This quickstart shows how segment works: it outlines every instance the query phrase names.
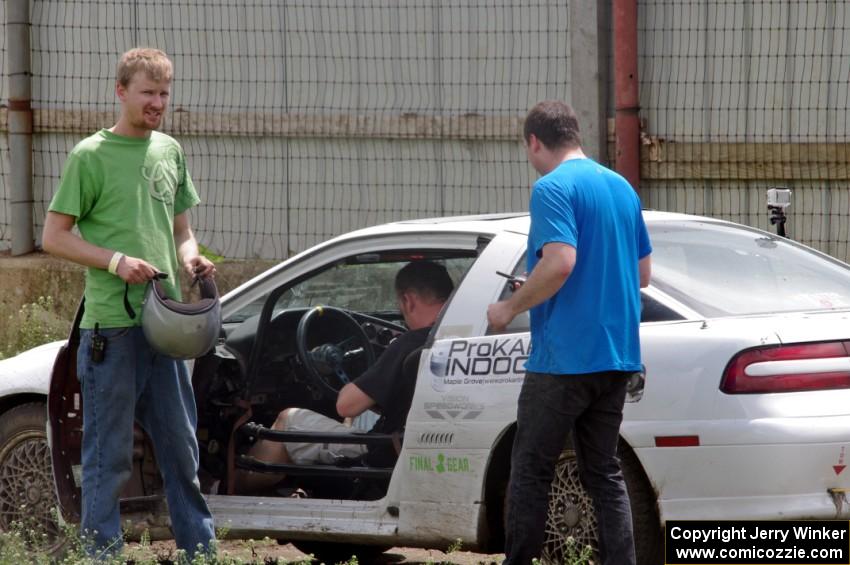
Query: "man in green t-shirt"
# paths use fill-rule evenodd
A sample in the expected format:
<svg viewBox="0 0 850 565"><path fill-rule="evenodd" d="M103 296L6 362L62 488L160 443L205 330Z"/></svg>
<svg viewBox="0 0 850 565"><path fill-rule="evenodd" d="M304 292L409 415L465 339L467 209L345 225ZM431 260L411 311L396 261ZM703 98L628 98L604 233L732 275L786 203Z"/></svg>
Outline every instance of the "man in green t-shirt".
<svg viewBox="0 0 850 565"><path fill-rule="evenodd" d="M199 545L207 552L214 537L213 521L197 479L199 461L194 397L186 364L155 352L142 333L140 314L145 284L158 272L167 273L166 290L173 299L180 300L178 278L180 266L192 276L213 276L216 267L199 253L187 211L200 201L187 169L182 148L174 139L157 131L168 104L173 67L164 51L139 47L123 54L117 68L116 94L122 107L117 123L81 141L69 154L57 191L51 203L43 231L43 247L48 252L88 267L77 366L83 397L82 490L82 527L93 556L120 553L122 543L118 499L123 485L132 473L133 420L138 421L152 439L163 480L177 546L193 556ZM101 355L91 345L106 340ZM71 232L76 223L80 235Z"/></svg>

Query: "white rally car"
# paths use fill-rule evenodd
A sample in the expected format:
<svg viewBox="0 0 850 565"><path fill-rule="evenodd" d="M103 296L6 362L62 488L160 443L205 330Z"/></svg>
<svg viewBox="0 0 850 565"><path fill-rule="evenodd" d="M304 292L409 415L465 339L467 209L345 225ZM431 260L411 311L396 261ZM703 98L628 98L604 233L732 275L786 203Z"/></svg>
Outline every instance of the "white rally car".
<svg viewBox="0 0 850 565"><path fill-rule="evenodd" d="M223 300L224 332L217 348L194 364L202 484L217 523L233 537L273 537L323 556L361 554L399 545L444 548L459 537L465 548L498 553L503 547L504 500L515 424L516 404L529 347L528 317L519 317L505 333L492 333L486 322L486 306L511 292L511 281L499 274L520 275L525 269L527 215L498 215L399 222L349 233L303 252L230 292ZM652 286L642 291L642 346L646 386L635 386L621 430L621 457L633 507L640 564L661 563L662 526L666 520L848 518L846 455L850 434L850 267L818 252L766 232L719 220L645 211L654 249ZM56 359L49 395L52 460L59 505L66 520L78 521L81 401L73 364L78 333L73 331L67 348L49 345L0 364L3 391L0 404L0 528L16 517L23 502L35 517L51 507L43 422L48 366ZM425 259L445 264L457 287L423 349L404 364L417 384L402 438L353 430L349 434L283 433L268 429L279 411L290 406L308 407L332 416L339 371L356 378L403 329L392 285L395 272L408 261ZM259 437L283 441L344 441L398 446L396 465L377 468L346 460L337 465L292 467L251 458L246 451ZM546 559L559 563L569 536L594 545L596 527L592 506L579 484L573 450L566 444L551 488ZM148 440L140 430L134 447L135 470L123 493L122 515L155 537L170 535L162 489ZM239 469L286 473L285 480L261 493L242 493L238 479Z"/></svg>

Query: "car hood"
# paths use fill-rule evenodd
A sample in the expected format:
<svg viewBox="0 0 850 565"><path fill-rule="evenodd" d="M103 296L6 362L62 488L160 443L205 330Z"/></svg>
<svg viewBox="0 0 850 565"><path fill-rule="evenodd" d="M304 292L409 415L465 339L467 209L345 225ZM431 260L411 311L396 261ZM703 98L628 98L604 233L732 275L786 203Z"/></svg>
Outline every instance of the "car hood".
<svg viewBox="0 0 850 565"><path fill-rule="evenodd" d="M63 340L45 344L26 351L14 357L0 361L0 396L7 396L20 393L37 393L47 395L53 366L58 350L67 342Z"/></svg>

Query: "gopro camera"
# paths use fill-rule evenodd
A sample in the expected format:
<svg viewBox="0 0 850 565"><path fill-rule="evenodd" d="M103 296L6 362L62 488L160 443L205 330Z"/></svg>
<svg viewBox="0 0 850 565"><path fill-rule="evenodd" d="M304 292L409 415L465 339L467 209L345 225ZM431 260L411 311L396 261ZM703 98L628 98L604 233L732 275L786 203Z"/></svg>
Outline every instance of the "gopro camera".
<svg viewBox="0 0 850 565"><path fill-rule="evenodd" d="M773 188L767 190L767 204L768 208L778 208L783 210L791 205L791 190L784 188Z"/></svg>
<svg viewBox="0 0 850 565"><path fill-rule="evenodd" d="M767 206L771 225L776 225L777 229L777 236L786 237L785 225L787 220L785 211L791 204L791 190L786 188L772 188L767 190Z"/></svg>

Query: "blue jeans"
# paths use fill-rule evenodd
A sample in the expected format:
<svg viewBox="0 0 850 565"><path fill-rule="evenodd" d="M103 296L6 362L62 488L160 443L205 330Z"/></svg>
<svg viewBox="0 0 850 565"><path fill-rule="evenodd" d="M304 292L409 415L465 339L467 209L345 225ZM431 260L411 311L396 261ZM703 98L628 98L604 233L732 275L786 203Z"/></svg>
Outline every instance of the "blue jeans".
<svg viewBox="0 0 850 565"><path fill-rule="evenodd" d="M628 495L616 453L626 391L628 373L609 372L575 375L554 375L529 372L525 378L518 401L518 419L512 454L506 529L506 565L527 565L542 554L548 509L548 495L558 457L564 448L568 434L572 430L581 483L593 500L597 521L600 558L604 565L634 565L635 557L631 513Z"/></svg>
<svg viewBox="0 0 850 565"><path fill-rule="evenodd" d="M176 544L191 557L198 551L198 544L207 552L214 535L212 516L201 493L198 479L199 453L195 434L197 420L194 396L186 364L158 354L150 348L140 327L99 330L107 340L104 360L94 364L90 358L92 330L81 330L77 366L83 397L82 483L82 528L93 556L119 553L123 543L119 515L119 496L132 471L133 427L136 419L152 440L159 469L162 475Z"/></svg>

